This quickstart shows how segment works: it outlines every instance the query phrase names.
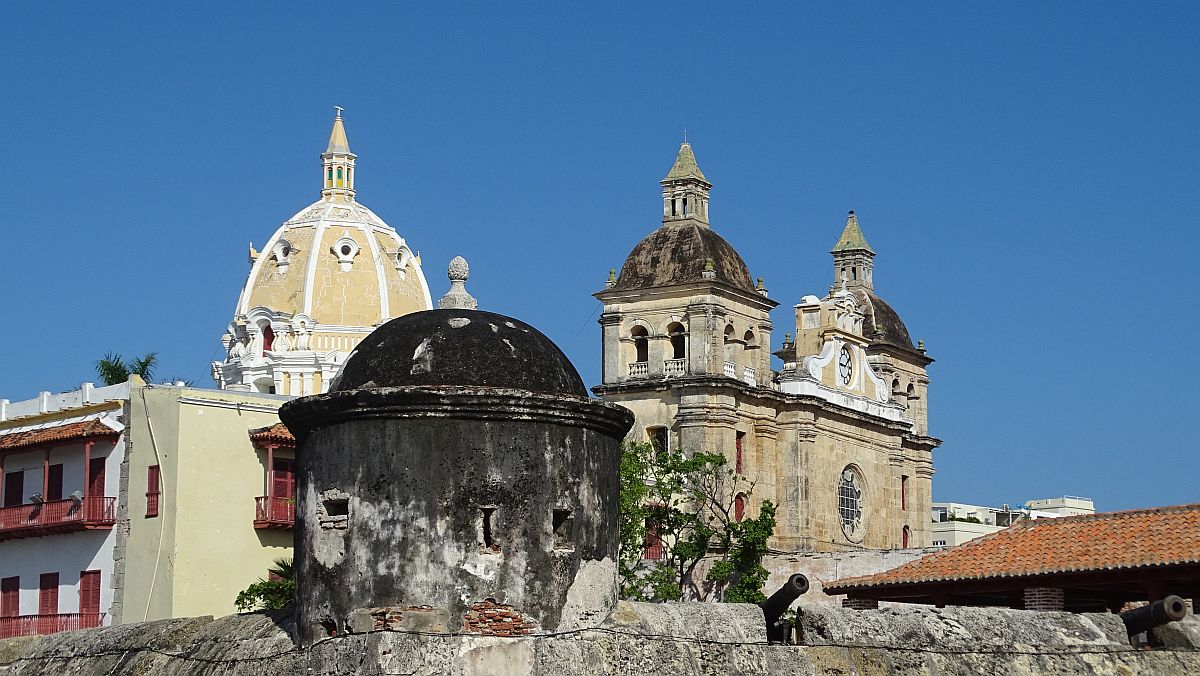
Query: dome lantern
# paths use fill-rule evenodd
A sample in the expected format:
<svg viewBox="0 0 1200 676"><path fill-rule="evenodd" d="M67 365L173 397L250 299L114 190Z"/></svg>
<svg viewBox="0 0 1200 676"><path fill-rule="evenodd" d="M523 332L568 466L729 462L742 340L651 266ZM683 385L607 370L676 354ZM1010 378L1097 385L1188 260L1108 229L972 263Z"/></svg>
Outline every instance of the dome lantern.
<svg viewBox="0 0 1200 676"><path fill-rule="evenodd" d="M335 117L327 148L321 155L323 166L323 182L322 197L328 200L353 201L355 196L354 179L356 154L351 153L342 117L343 108L335 105Z"/></svg>

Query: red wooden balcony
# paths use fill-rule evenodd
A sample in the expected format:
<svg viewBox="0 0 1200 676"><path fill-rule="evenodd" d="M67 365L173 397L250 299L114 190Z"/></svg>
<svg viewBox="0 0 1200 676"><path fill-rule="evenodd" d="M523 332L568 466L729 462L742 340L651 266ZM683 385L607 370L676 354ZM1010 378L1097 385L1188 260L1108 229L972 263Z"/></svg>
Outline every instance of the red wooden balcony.
<svg viewBox="0 0 1200 676"><path fill-rule="evenodd" d="M254 524L254 528L290 528L294 527L295 511L295 499L264 496L255 497L256 503L256 514Z"/></svg>
<svg viewBox="0 0 1200 676"><path fill-rule="evenodd" d="M101 626L104 618L104 613L92 613L84 614L75 613L71 614L29 615L6 617L0 617L0 639L24 636L41 635L80 629L93 628Z"/></svg>
<svg viewBox="0 0 1200 676"><path fill-rule="evenodd" d="M79 500L70 499L20 505L0 508L0 541L19 538L94 529L111 529L115 521L115 497L90 496Z"/></svg>

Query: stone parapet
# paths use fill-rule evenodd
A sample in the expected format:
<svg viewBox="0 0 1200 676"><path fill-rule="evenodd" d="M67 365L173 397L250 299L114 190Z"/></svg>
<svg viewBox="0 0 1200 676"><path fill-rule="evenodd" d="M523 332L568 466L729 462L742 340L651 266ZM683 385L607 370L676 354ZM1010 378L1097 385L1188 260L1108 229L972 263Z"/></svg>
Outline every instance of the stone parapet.
<svg viewBox="0 0 1200 676"><path fill-rule="evenodd" d="M622 602L608 619L597 626L560 634L507 637L377 630L336 636L302 649L290 638L295 626L288 615L262 613L162 621L0 641L0 676L95 674L154 676L207 673L234 676L429 674L514 674L580 676L587 674L729 674L783 676L801 674L868 673L880 676L1086 674L1097 676L1200 674L1200 652L1194 642L1183 640L1176 649L1133 650L1116 615L1031 612L991 608L892 608L858 611L826 606L801 606L797 634L803 645L767 645L761 612L751 604L647 604Z"/></svg>

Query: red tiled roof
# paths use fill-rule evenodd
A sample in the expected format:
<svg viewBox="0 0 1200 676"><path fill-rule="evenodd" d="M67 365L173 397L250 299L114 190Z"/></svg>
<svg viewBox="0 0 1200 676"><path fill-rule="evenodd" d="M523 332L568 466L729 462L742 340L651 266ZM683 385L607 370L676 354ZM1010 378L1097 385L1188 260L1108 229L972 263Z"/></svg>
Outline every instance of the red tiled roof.
<svg viewBox="0 0 1200 676"><path fill-rule="evenodd" d="M99 420L93 419L48 427L5 434L0 431L0 450L10 450L94 437L117 437L121 432L109 427Z"/></svg>
<svg viewBox="0 0 1200 676"><path fill-rule="evenodd" d="M295 448L295 438L284 424L281 422L268 427L256 429L250 431L250 437L253 442L260 443L274 443Z"/></svg>
<svg viewBox="0 0 1200 676"><path fill-rule="evenodd" d="M1008 528L874 575L846 578L823 586L829 594L843 594L851 591L927 583L1041 576L1068 573L1121 570L1170 565L1200 563L1200 503L1176 506L1024 521Z"/></svg>

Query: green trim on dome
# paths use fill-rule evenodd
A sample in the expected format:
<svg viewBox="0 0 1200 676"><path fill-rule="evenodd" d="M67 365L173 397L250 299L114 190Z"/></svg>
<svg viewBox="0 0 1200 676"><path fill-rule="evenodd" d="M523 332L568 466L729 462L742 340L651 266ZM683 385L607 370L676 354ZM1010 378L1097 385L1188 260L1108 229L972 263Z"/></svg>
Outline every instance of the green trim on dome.
<svg viewBox="0 0 1200 676"><path fill-rule="evenodd" d="M833 250L834 252L854 250L863 250L874 253L870 247L860 227L854 211L850 211L848 217L845 227Z"/></svg>

